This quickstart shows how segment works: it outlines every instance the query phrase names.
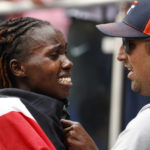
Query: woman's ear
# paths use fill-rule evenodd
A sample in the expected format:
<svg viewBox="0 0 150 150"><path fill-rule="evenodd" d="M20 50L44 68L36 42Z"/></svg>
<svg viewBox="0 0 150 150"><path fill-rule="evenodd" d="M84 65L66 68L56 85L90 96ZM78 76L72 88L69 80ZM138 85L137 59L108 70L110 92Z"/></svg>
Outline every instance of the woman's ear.
<svg viewBox="0 0 150 150"><path fill-rule="evenodd" d="M9 66L10 64L10 69L13 75L17 77L25 77L25 71L24 67L20 61L16 59L12 59L11 61L10 59Z"/></svg>

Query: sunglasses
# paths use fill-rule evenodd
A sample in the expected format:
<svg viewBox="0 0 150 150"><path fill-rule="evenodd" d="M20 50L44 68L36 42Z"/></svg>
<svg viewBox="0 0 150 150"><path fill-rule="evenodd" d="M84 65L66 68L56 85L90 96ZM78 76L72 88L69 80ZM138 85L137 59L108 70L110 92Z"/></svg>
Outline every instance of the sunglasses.
<svg viewBox="0 0 150 150"><path fill-rule="evenodd" d="M129 44L129 40L126 38L122 38L123 47L125 51L127 54L131 53L130 45Z"/></svg>
<svg viewBox="0 0 150 150"><path fill-rule="evenodd" d="M150 39L149 38L141 39L132 39L126 38L122 38L123 45L124 49L127 54L130 54L136 46L135 42L133 41L135 40L146 41L150 41Z"/></svg>

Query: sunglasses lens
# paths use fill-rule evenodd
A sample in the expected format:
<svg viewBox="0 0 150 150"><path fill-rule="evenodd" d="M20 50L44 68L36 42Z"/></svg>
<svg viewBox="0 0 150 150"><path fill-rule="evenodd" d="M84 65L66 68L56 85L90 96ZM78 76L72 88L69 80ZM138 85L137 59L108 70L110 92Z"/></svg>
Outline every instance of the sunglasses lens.
<svg viewBox="0 0 150 150"><path fill-rule="evenodd" d="M123 45L124 49L127 54L131 54L136 47L137 43L136 45L136 42L138 39L132 39L126 38L122 38ZM150 39L139 39L140 41L144 41L147 42L145 41L149 42L150 40Z"/></svg>
<svg viewBox="0 0 150 150"><path fill-rule="evenodd" d="M129 54L130 53L129 40L125 38L121 39L123 40L123 46L126 53Z"/></svg>

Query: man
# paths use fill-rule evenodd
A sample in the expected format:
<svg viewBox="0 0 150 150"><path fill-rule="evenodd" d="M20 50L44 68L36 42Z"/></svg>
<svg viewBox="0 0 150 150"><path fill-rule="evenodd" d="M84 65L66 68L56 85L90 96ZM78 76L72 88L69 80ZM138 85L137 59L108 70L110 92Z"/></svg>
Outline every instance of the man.
<svg viewBox="0 0 150 150"><path fill-rule="evenodd" d="M132 90L141 94L145 96L150 96L150 0L141 0L133 2L135 3L132 5L123 21L119 23L113 23L98 25L97 28L103 33L110 36L121 37L123 38L123 43L119 51L117 59L122 62L123 62L125 67L130 71L128 77L131 81L131 86ZM150 148L150 104L144 106L135 118L129 123L124 131L120 135L116 143L111 150L149 150ZM74 149L83 150L96 150L98 149L91 138L90 138L86 132L79 123L63 120L62 122L65 128L64 131L68 145L70 150L76 150Z"/></svg>

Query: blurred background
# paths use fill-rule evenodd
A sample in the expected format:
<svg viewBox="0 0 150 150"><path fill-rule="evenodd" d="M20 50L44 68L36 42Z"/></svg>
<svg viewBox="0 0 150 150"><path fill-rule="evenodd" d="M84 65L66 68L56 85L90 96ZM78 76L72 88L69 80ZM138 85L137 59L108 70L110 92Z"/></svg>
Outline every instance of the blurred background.
<svg viewBox="0 0 150 150"><path fill-rule="evenodd" d="M127 70L124 70L123 65L116 60L116 55L121 43L121 39L106 37L99 32L96 27L97 24L120 21L124 16L129 7L134 2L131 0L75 0L77 1L66 0L0 0L0 21L4 20L11 17L21 17L28 16L37 18L48 21L62 31L68 43L68 55L74 64L72 71L72 76L73 88L71 89L71 93L69 97L70 105L68 109L72 120L79 121L92 137L101 150L108 150L114 143L118 135L125 127L128 122L133 118L134 118L142 106L150 102L149 98L143 97L131 91L130 86L130 82L127 78Z"/></svg>

